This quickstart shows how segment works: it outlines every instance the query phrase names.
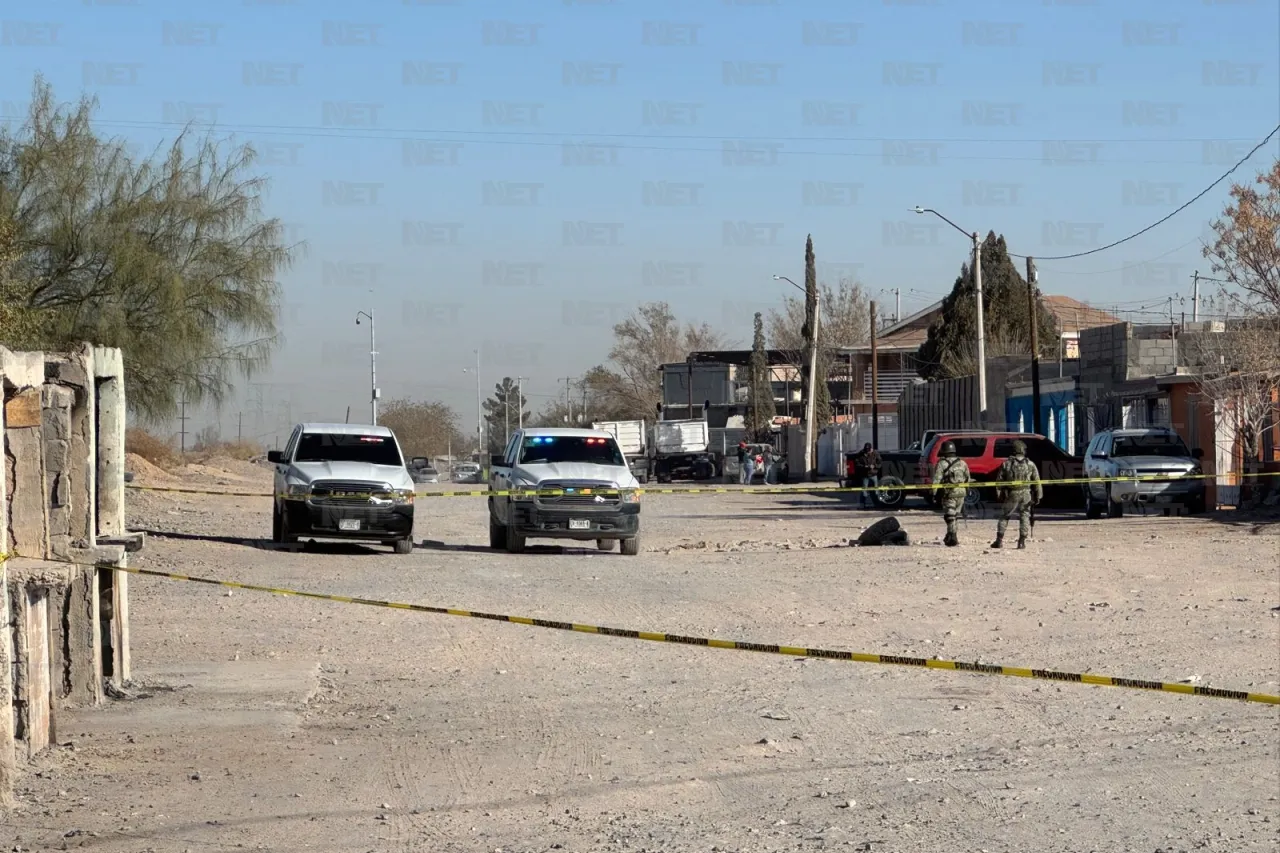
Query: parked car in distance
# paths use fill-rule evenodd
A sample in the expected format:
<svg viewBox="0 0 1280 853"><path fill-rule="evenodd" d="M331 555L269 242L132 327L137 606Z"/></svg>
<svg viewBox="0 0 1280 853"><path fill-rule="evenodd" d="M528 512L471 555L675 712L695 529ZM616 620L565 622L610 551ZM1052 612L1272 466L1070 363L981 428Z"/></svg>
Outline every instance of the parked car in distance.
<svg viewBox="0 0 1280 853"><path fill-rule="evenodd" d="M429 459L425 457L414 457L411 461L408 467L409 472L415 483L424 484L439 483L439 471L431 465Z"/></svg>
<svg viewBox="0 0 1280 853"><path fill-rule="evenodd" d="M268 460L274 467L273 540L282 543L297 542L300 538L362 540L391 544L399 555L412 552L415 488L394 433L384 426L316 423L305 423L295 426L284 449L269 451Z"/></svg>
<svg viewBox="0 0 1280 853"><path fill-rule="evenodd" d="M1108 429L1096 434L1087 448L1084 461L1086 474L1090 479L1111 480L1130 477L1135 479L1110 482L1089 482L1086 487L1085 504L1087 517L1097 518L1104 514L1114 518L1123 516L1125 505L1148 504L1184 507L1190 514L1204 513L1206 507L1206 486L1200 461L1204 452L1199 448L1191 450L1173 430L1166 428L1130 429Z"/></svg>
<svg viewBox="0 0 1280 853"><path fill-rule="evenodd" d="M481 469L477 463L469 462L462 462L455 465L452 471L452 481L460 483L480 483Z"/></svg>
<svg viewBox="0 0 1280 853"><path fill-rule="evenodd" d="M1079 482L1084 476L1083 460L1067 453L1046 437L1038 434L1010 432L984 432L948 433L940 432L932 439L922 455L917 474L918 483L931 485L933 468L939 458L942 445L949 440L955 444L958 456L968 464L973 482L980 483L995 481L1002 463L1012 455L1014 441L1021 441L1026 445L1028 458L1038 467L1041 481L1074 480L1070 483L1048 483L1044 485L1042 505L1055 508L1075 508L1080 506L1083 487ZM980 489L972 488L965 501L970 506L984 500L994 502L996 498L993 488ZM932 489L919 492L935 507L940 504L941 490Z"/></svg>
<svg viewBox="0 0 1280 853"><path fill-rule="evenodd" d="M523 551L528 538L549 538L596 542L599 550L612 550L619 541L623 555L633 556L639 554L640 508L639 485L613 435L605 431L570 428L534 428L518 430L511 438L504 454L493 456L489 484L493 494L488 500L490 547L516 553ZM546 490L555 494L535 494Z"/></svg>

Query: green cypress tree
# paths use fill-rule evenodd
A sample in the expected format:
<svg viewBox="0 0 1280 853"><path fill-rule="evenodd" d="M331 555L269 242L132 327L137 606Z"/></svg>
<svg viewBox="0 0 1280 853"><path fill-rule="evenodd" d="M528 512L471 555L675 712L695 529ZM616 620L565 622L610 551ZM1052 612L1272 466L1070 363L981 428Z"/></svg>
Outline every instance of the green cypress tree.
<svg viewBox="0 0 1280 853"><path fill-rule="evenodd" d="M754 327L753 346L750 364L751 431L756 438L760 438L768 434L775 412L774 399L770 368L766 345L762 314L757 312L754 317Z"/></svg>
<svg viewBox="0 0 1280 853"><path fill-rule="evenodd" d="M1009 256L1005 239L991 231L981 245L983 289L985 353L988 358L1009 355L1030 355L1031 325L1028 286ZM935 380L975 374L976 369L977 311L973 271L967 262L962 267L950 293L944 298L940 313L928 330L928 337L917 352L918 372L923 378ZM1058 331L1055 316L1038 300L1036 316L1041 357L1053 357L1057 350Z"/></svg>

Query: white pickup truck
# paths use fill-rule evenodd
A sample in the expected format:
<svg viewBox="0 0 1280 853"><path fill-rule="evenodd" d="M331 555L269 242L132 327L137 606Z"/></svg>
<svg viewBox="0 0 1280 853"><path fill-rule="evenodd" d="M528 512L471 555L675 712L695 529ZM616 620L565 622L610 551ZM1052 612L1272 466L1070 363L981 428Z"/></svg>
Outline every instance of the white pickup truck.
<svg viewBox="0 0 1280 853"><path fill-rule="evenodd" d="M612 550L620 541L622 554L633 556L639 554L640 502L639 486L612 434L598 430L563 428L532 428L516 431L503 454L491 457L490 491L495 493L488 500L490 547L516 553L523 551L528 538L552 538L596 542L599 550Z"/></svg>

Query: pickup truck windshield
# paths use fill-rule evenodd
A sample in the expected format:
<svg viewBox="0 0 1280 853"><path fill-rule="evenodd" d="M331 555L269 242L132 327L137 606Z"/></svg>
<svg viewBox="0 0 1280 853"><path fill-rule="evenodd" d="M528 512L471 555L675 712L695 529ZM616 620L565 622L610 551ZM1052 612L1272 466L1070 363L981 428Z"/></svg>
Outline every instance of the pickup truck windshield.
<svg viewBox="0 0 1280 853"><path fill-rule="evenodd" d="M615 441L610 438L592 438L569 436L533 436L524 439L519 460L520 464L576 463L602 465L625 466L625 461Z"/></svg>
<svg viewBox="0 0 1280 853"><path fill-rule="evenodd" d="M1178 436L1160 435L1151 436L1115 436L1112 457L1132 457L1147 456L1180 457L1184 458L1192 456L1183 442Z"/></svg>
<svg viewBox="0 0 1280 853"><path fill-rule="evenodd" d="M387 436L373 436L310 433L302 435L293 462L355 462L379 465L402 466L402 459L394 441Z"/></svg>

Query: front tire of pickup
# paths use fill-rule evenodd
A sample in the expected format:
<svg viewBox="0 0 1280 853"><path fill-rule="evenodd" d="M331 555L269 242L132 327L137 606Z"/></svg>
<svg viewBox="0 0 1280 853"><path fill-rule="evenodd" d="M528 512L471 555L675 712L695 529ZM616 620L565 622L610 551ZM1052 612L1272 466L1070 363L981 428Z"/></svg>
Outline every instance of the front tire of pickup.
<svg viewBox="0 0 1280 853"><path fill-rule="evenodd" d="M501 524L490 513L489 526L489 547L496 550L505 550L507 546L507 528Z"/></svg>
<svg viewBox="0 0 1280 853"><path fill-rule="evenodd" d="M395 541L393 546L395 554L404 555L412 553L414 546L414 542L412 536L401 538Z"/></svg>
<svg viewBox="0 0 1280 853"><path fill-rule="evenodd" d="M598 550L607 552L615 550L617 540L607 539L601 539L596 542Z"/></svg>
<svg viewBox="0 0 1280 853"><path fill-rule="evenodd" d="M639 554L639 537L631 537L621 540L621 553L626 556L635 556Z"/></svg>
<svg viewBox="0 0 1280 853"><path fill-rule="evenodd" d="M526 537L518 532L512 527L509 526L505 528L505 544L507 553L518 554L524 552L526 545Z"/></svg>

